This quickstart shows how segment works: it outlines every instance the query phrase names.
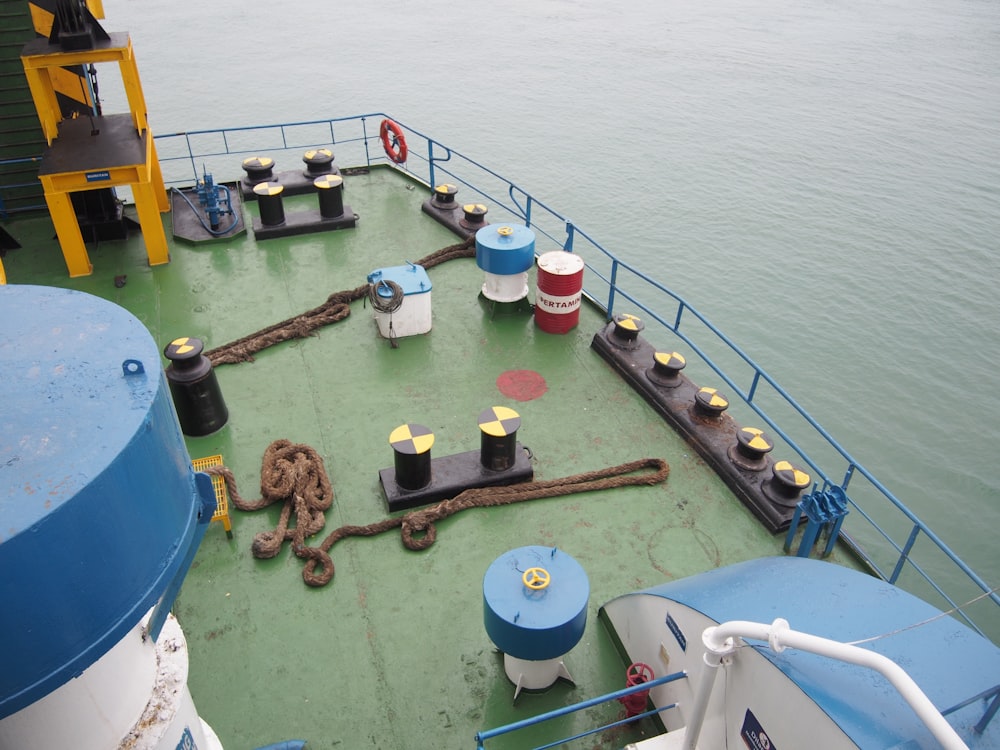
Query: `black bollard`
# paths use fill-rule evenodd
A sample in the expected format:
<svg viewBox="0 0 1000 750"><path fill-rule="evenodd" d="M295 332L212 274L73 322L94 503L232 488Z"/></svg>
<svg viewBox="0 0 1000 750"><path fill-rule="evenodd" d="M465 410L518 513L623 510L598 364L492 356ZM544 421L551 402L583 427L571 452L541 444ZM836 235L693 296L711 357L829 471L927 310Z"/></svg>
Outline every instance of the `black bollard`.
<svg viewBox="0 0 1000 750"><path fill-rule="evenodd" d="M182 337L174 340L164 349L164 355L170 362L165 371L174 404L183 433L193 437L208 435L222 428L228 420L228 411L210 361L202 353L205 346L199 338Z"/></svg>
<svg viewBox="0 0 1000 750"><path fill-rule="evenodd" d="M285 223L285 218L282 193L284 189L283 185L272 182L265 182L256 185L253 190L257 197L260 213L261 224L265 226L277 226Z"/></svg>
<svg viewBox="0 0 1000 750"><path fill-rule="evenodd" d="M343 178L337 175L330 174L319 177L314 180L314 185L317 189L320 214L324 219L340 218L344 213L343 192Z"/></svg>

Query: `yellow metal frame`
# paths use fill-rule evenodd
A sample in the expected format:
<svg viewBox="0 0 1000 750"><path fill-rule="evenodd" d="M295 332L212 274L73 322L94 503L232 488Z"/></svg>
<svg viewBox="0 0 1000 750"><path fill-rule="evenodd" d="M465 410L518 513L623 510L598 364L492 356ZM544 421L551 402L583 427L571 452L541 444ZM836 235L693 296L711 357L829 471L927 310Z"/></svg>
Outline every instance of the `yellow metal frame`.
<svg viewBox="0 0 1000 750"><path fill-rule="evenodd" d="M52 71L65 66L86 65L93 63L118 63L129 107L137 131L140 135L147 129L146 106L130 37L121 33L112 35L112 41L124 37L124 43L107 45L85 50L49 52L38 54L21 55L21 59L25 74L47 142L50 146L58 134L58 125L63 119L58 101L55 94L55 79L59 74Z"/></svg>
<svg viewBox="0 0 1000 750"><path fill-rule="evenodd" d="M232 539L232 528L229 507L228 493L224 479L220 476L213 474L210 475L217 504L217 508L212 518L212 522L221 521L228 537ZM208 467L224 466L221 454L191 460L194 471L203 471Z"/></svg>
<svg viewBox="0 0 1000 750"><path fill-rule="evenodd" d="M87 174L94 170L38 175L44 190L46 201L70 277L89 275L93 270L69 193L83 190L126 185L131 186L150 265L161 265L170 261L165 231L159 213L169 210L169 203L151 132L147 139L145 163L114 167L106 170L109 176L97 185L87 180Z"/></svg>
<svg viewBox="0 0 1000 750"><path fill-rule="evenodd" d="M89 275L93 271L69 193L106 187L131 186L150 265L169 263L169 252L164 229L158 213L169 211L170 206L152 136L148 126L145 103L131 41L126 33L111 34L111 43L87 50L69 51L53 51L47 47L45 52L36 54L27 50L35 48L29 44L20 58L45 137L50 148L58 136L60 124L63 120L56 93L63 66L118 62L136 133L147 138L144 163L114 166L106 169L107 176L96 185L87 178L95 169L39 175L70 277Z"/></svg>

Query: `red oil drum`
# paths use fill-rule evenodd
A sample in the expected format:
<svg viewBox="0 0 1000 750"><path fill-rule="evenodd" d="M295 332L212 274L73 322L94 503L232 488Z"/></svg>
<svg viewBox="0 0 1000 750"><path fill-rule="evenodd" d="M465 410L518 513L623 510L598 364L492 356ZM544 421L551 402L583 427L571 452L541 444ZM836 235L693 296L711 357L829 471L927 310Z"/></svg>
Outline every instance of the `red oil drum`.
<svg viewBox="0 0 1000 750"><path fill-rule="evenodd" d="M535 304L535 322L543 331L560 334L567 332L578 324L583 284L584 262L580 256L567 251L551 251L540 256L538 260L537 289Z"/></svg>

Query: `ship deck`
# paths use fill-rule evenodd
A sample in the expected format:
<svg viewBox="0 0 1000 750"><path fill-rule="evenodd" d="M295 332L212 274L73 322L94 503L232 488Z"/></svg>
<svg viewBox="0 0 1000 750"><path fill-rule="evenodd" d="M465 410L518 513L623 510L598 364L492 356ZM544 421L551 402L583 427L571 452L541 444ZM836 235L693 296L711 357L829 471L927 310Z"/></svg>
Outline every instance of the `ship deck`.
<svg viewBox="0 0 1000 750"><path fill-rule="evenodd" d="M474 733L625 687L625 666L595 613L602 604L621 594L749 558L782 553L783 534L770 534L668 424L589 346L604 321L603 311L584 303L578 326L564 336L542 332L528 314L493 315L478 297L483 276L473 259L464 257L431 269L433 324L430 333L402 338L395 349L380 334L364 300L351 303L351 316L310 336L262 351L253 362L215 368L230 415L227 425L210 436L186 439L191 458L220 454L246 499L258 498L264 452L278 438L311 446L322 456L336 495L324 530L308 541L313 545L338 526L370 524L388 517L378 471L394 464L388 434L403 422L425 424L434 434L433 457L479 450L478 414L493 405L511 406L522 418L517 440L530 449L535 479L551 480L647 457L666 459L670 476L663 485L610 489L463 512L437 523L438 541L424 552L404 549L397 529L372 538L347 538L331 548L336 576L323 588L305 586L302 563L286 543L275 559L257 560L250 553L255 534L276 528L280 506L254 512L232 511L233 539L215 522L205 537L174 607L190 649L190 689L199 711L227 748L248 748L290 738L307 739L311 749L475 747ZM23 246L4 258L8 281L73 288L115 301L140 318L161 348L180 336L198 336L210 349L321 304L334 291L358 288L373 269L404 264L460 240L419 210L429 190L387 167L345 175L345 200L359 217L356 228L256 242L252 230L240 237L196 245L170 239L170 264L150 268L141 236L89 245L93 275L70 279L47 216L18 220L17 238ZM575 681L513 698L514 689L483 627L483 574L504 552L526 545L554 546L576 558L590 578L588 622L583 638L564 659ZM612 703L487 743L489 748L525 748L574 734L625 715L621 705ZM497 382L503 372L529 370L543 377L547 389L524 401L504 394ZM656 730L649 720L574 743L582 747L618 748ZM285 199L286 213L314 200L301 196ZM253 202L245 204L248 225L259 210Z"/></svg>

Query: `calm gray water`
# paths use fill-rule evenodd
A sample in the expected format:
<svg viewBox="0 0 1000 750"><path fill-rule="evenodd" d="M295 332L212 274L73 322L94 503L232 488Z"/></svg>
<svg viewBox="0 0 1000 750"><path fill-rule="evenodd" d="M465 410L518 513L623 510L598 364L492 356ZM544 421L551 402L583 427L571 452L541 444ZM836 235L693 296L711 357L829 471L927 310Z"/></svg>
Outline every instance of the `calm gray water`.
<svg viewBox="0 0 1000 750"><path fill-rule="evenodd" d="M558 209L591 235L681 294L745 348L854 454L994 585L1000 584L1000 559L994 537L1000 526L1000 397L996 373L1000 360L1000 253L1000 3L990 0L747 0L594 2L590 0L501 0L482 4L452 3L223 0L201 4L105 0L106 28L132 32L154 132L294 121L383 110L499 171Z"/></svg>

